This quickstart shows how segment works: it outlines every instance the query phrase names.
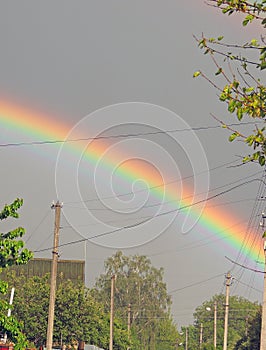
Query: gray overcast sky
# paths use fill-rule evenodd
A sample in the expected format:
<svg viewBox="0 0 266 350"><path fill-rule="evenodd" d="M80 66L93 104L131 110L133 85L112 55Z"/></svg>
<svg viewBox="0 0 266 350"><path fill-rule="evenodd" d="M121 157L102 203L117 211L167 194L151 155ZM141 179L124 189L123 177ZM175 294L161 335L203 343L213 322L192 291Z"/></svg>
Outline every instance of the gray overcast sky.
<svg viewBox="0 0 266 350"><path fill-rule="evenodd" d="M204 4L203 0L126 1L122 0L96 1L52 1L1 1L0 26L1 57L0 64L0 99L21 106L25 106L36 111L36 121L41 113L48 114L47 125L53 135L54 123L74 127L90 136L95 132L108 134L151 132L157 129L165 130L176 129L166 110L155 122L154 116L159 109L145 111L143 121L147 125L141 127L141 116L135 119L126 108L119 111L120 117L114 122L119 112L111 107L106 112L83 118L98 109L119 103L132 102L148 103L175 112L180 118L176 128L184 127L186 122L192 128L217 125L210 116L210 112L223 116L225 111L216 100L215 92L203 80L192 80L193 72L199 68L212 72L209 60L200 53L193 38L193 34L199 35L203 32L210 36L224 35L228 41L247 41L255 36L257 29L254 25L244 31L237 17L229 18L221 15L217 10ZM159 200L152 195L145 199L145 183L139 182L132 187L132 181L116 176L116 165L137 158L157 166L166 181L198 174L204 169L204 164L190 159L194 146L182 149L187 135L171 135L173 139L160 135L145 137L140 136L138 142L110 142L106 152L126 152L128 159L121 157L113 169L105 166L97 168L97 178L91 176L90 168L86 168L82 155L74 155L69 147L64 147L56 181L56 163L60 145L46 145L31 147L1 148L1 204L9 202L18 196L24 197L25 202L20 222L27 228L26 241L31 250L40 250L48 248L52 245L53 213L50 208L51 202L60 194L59 200L65 202L63 210L66 214L62 219L61 243L65 243L98 233L108 231L106 224L112 220L116 222L112 227L135 223L148 214L142 207L132 213L132 208L143 203L154 207ZM233 266L224 258L228 253L216 236L208 239L211 233L194 230L185 235L180 234L179 216L170 224L162 217L148 226L134 231L138 245L134 248L134 238L125 236L111 236L105 241L82 243L61 248L61 258L86 259L86 279L89 286L93 285L95 277L103 271L103 260L113 254L122 240L125 254L143 254L150 257L154 266L165 268L165 278L169 291L174 291L172 312L179 325L191 323L194 308L216 293L223 291L224 276L218 277L190 288L182 288L227 272ZM220 128L196 132L211 169L234 160L246 150L238 142L233 146L226 142L227 135ZM234 213L236 222L245 222L250 215L254 199L258 189L258 183L253 183L218 199L214 204L220 206L223 211ZM76 171L77 163L80 167L78 176L83 199L104 198L112 193L121 195L137 189L139 196L126 198L126 209L114 206L124 202L92 202L86 206L95 208L93 221L90 216L84 217L82 203L70 205L77 197L77 189L69 186L69 176ZM239 180L262 170L254 165L243 168L231 168L223 167L209 172L211 189ZM9 127L3 122L1 143L37 140L43 140L42 136ZM261 293L236 283L233 292L255 300L261 300ZM262 278L241 270L242 281L262 291ZM167 229L159 235L153 233L160 224L167 225ZM36 254L36 256L50 257L50 249ZM84 225L82 230L71 227L72 223ZM161 211L174 208L166 202ZM176 150L175 137L181 143L180 149ZM112 188L107 186L109 178L113 179ZM193 144L193 137L189 134L188 144ZM148 215L155 215L153 209L149 209ZM238 203L223 204L237 199Z"/></svg>

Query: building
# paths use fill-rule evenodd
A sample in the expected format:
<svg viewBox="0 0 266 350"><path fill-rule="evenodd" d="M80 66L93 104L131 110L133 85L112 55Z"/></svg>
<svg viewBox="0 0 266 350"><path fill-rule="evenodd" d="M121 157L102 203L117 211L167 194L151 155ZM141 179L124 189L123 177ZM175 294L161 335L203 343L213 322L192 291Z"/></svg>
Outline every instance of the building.
<svg viewBox="0 0 266 350"><path fill-rule="evenodd" d="M35 276L41 277L51 272L52 259L40 258L34 258L25 265L18 265L12 266L6 270L11 271L15 271L17 276L24 275L28 278ZM57 275L61 277L59 278L65 280L70 280L74 282L81 282L85 284L85 260L58 260ZM1 274L3 276L6 272L4 268Z"/></svg>

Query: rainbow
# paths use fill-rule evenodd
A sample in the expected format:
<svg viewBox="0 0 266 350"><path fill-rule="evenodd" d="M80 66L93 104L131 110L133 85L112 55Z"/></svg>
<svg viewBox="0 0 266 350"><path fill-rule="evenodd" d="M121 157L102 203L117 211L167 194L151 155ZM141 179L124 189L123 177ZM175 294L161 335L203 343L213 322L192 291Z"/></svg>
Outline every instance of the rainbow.
<svg viewBox="0 0 266 350"><path fill-rule="evenodd" d="M254 262L264 259L262 245L262 240L260 236L257 232L246 232L246 228L244 224L236 224L236 218L230 213L213 206L207 203L204 209L200 214L199 224L203 230L210 233L222 241L229 254L234 257L238 254ZM72 126L64 122L59 122L50 115L22 106L6 101L0 101L0 118L1 128L12 129L17 135L31 137L38 140L64 140L67 136ZM174 187L167 185L167 189L162 184L163 178L143 163L135 161L123 164L119 170L119 175L124 181L131 182L137 179L143 179L151 189L155 197L160 198L165 197L173 203L174 208L187 207L191 206L192 202L192 191L188 188L182 188L182 197ZM92 145L86 149L86 156L92 162L96 163L102 156L108 147L108 141L104 140L99 140L96 142L92 142ZM112 168L116 166L117 162L115 155L104 160L107 166ZM69 142L69 150L76 152L81 152L79 143ZM190 215L199 215L197 206L190 207Z"/></svg>

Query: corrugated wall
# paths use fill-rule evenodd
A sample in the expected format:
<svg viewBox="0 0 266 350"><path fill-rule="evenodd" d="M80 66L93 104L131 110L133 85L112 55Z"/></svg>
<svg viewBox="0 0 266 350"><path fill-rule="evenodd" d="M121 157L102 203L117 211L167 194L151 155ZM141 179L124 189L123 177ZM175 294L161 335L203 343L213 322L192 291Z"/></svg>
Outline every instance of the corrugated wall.
<svg viewBox="0 0 266 350"><path fill-rule="evenodd" d="M69 279L75 282L79 281L85 283L85 261L81 260L58 260L58 270L57 275L64 279ZM51 271L51 264L52 260L50 259L34 258L27 263L29 264L18 266L13 266L7 269L10 271L11 270L15 271L17 275L24 275L28 277L38 276L42 277L43 276ZM2 273L4 275L5 268Z"/></svg>

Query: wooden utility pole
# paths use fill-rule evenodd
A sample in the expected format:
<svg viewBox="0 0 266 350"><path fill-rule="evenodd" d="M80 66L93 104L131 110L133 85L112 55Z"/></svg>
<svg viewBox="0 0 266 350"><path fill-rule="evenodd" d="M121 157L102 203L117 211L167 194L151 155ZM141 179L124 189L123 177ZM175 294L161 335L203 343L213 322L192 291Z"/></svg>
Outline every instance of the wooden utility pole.
<svg viewBox="0 0 266 350"><path fill-rule="evenodd" d="M217 345L217 303L215 300L214 305L214 349L216 349Z"/></svg>
<svg viewBox="0 0 266 350"><path fill-rule="evenodd" d="M112 275L111 280L111 294L110 311L110 335L109 346L109 350L113 350L113 332L114 314L114 294L115 282L116 276L114 275Z"/></svg>
<svg viewBox="0 0 266 350"><path fill-rule="evenodd" d="M59 233L60 225L60 217L62 205L57 200L57 203L52 205L51 208L56 210L55 211L54 236L54 241L52 255L51 275L50 290L50 296L49 309L48 318L47 335L46 346L47 350L52 350L53 337L54 315L55 302L56 284L58 257Z"/></svg>
<svg viewBox="0 0 266 350"><path fill-rule="evenodd" d="M228 328L228 324L229 306L229 293L232 277L229 271L226 276L226 295L225 308L225 312L224 329L224 337L223 350L227 350L227 342Z"/></svg>

